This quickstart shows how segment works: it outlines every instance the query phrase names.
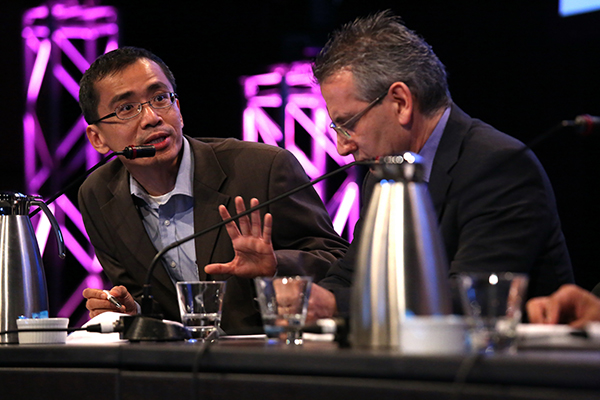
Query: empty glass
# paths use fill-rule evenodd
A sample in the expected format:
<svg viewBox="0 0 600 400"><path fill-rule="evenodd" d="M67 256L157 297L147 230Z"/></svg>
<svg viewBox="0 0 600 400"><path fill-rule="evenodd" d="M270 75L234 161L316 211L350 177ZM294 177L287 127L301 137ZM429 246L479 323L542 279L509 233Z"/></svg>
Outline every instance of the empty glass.
<svg viewBox="0 0 600 400"><path fill-rule="evenodd" d="M477 351L489 353L498 352L514 352L516 348L516 328L521 319L523 303L526 295L528 280L527 274L505 272L503 273L466 273L458 275L458 287L465 314L467 315L469 321L471 342L472 348Z"/></svg>
<svg viewBox="0 0 600 400"><path fill-rule="evenodd" d="M312 278L304 276L297 276L293 277L279 277L271 278L259 277L254 279L265 332L268 338L276 339L291 345L299 345L303 343L301 330L305 323L311 286Z"/></svg>
<svg viewBox="0 0 600 400"><path fill-rule="evenodd" d="M196 282L177 282L176 286L182 322L188 330L192 338L197 339L205 339L214 331L218 331L220 325L223 299L225 292L226 282L222 281L198 281Z"/></svg>

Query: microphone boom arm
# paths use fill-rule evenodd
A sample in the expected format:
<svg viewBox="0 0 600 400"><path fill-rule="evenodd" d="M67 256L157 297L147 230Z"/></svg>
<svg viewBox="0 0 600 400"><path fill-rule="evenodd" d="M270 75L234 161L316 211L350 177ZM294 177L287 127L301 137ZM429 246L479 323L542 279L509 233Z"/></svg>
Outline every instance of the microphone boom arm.
<svg viewBox="0 0 600 400"><path fill-rule="evenodd" d="M331 172L325 174L311 181L305 183L289 191L279 195L245 211L198 232L192 234L168 245L157 253L151 263L147 273L146 282L143 287L142 303L141 306L143 315L152 315L152 311L151 278L158 262L168 251L188 241L196 238L236 220L253 212L294 194L300 191L347 169L356 165L369 165L374 162L371 160L367 161L357 161L349 163Z"/></svg>
<svg viewBox="0 0 600 400"><path fill-rule="evenodd" d="M85 178L97 169L105 164L109 160L115 156L122 155L129 159L145 157L153 157L157 151L153 145L144 145L142 146L128 146L122 151L111 153L72 182L63 189L52 196L45 203L47 205L55 201L59 197L67 192L73 187L82 183ZM33 211L29 215L30 218L36 215L40 211L39 207Z"/></svg>

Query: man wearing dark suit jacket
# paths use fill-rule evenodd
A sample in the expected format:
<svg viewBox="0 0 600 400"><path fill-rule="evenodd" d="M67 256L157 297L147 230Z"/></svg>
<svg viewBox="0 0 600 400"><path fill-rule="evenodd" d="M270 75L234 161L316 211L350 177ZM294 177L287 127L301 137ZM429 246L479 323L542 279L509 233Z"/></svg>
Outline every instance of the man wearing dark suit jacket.
<svg viewBox="0 0 600 400"><path fill-rule="evenodd" d="M120 310L135 315L148 268L157 251L175 241L220 222L222 215L245 211L243 198L250 198L253 206L294 188L308 180L297 160L286 150L262 144L243 142L233 139L193 139L182 134L183 123L176 94L173 75L163 61L144 49L122 48L102 56L92 64L81 80L80 103L88 125L86 132L90 143L101 153L120 150L129 145L153 144L157 149L156 157L131 160L120 158L92 173L80 189L79 202L85 226L103 269L115 286L110 293L124 305ZM179 314L174 283L183 280L227 280L221 327L226 331L261 327L261 322L251 278L258 275L311 275L316 280L322 278L330 265L344 254L347 243L334 232L330 218L315 191L310 188L269 206L262 229L259 211L241 219L239 231L233 222L226 229L215 230L166 253L163 268L156 268L152 282L156 309L169 319L178 320ZM117 311L102 290L87 288L84 292L91 317L105 311ZM208 275L203 268L212 262L222 268L235 268L236 274ZM260 262L256 262L255 254L260 255ZM271 214L277 219L273 226Z"/></svg>
<svg viewBox="0 0 600 400"><path fill-rule="evenodd" d="M316 60L313 68L332 120L331 127L337 132L338 152L343 155L352 154L357 161L412 151L423 156L429 190L435 207L450 266L449 274L472 271L511 271L528 273L530 277L529 296L548 295L562 284L572 282L573 276L568 253L562 233L551 186L543 169L534 155L522 143L469 116L453 104L447 86L445 68L427 43L387 11L347 24L334 34ZM357 245L356 239L344 259L334 265L325 279L312 287L309 316L315 318L347 313ZM363 200L368 201L374 178L367 175ZM361 220L357 225L354 237L360 238Z"/></svg>

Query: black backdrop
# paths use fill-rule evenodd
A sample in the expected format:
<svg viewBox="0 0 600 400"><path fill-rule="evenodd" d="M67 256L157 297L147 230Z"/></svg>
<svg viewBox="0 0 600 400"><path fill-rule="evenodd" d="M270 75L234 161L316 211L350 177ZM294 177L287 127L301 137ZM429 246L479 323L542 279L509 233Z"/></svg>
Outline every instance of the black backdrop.
<svg viewBox="0 0 600 400"><path fill-rule="evenodd" d="M448 70L450 89L456 103L467 112L526 142L566 119L585 113L600 115L599 88L600 12L565 18L558 16L558 2L544 0L490 2L486 1L284 0L220 1L147 0L138 2L102 1L102 5L114 5L120 10L120 43L148 48L165 60L175 74L187 133L193 136L241 137L242 99L238 77L265 72L268 65L306 58L306 48L323 46L329 32L342 23L377 10L391 8L430 43ZM583 138L566 131L533 148L547 170L553 184L578 283L589 289L600 281L600 269L597 261L600 214L598 210L600 169L596 162L600 144L598 137ZM23 111L24 84L20 30L22 12L43 2L23 0L0 5L2 88L0 166L0 190L23 190L23 149L21 119Z"/></svg>

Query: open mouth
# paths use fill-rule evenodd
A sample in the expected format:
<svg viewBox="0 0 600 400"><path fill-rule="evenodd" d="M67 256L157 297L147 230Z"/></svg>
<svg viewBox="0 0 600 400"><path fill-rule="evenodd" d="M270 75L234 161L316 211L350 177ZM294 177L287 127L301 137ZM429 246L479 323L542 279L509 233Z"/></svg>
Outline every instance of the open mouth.
<svg viewBox="0 0 600 400"><path fill-rule="evenodd" d="M167 137L165 136L160 136L162 137L158 137L143 144L148 145L156 145L166 140Z"/></svg>
<svg viewBox="0 0 600 400"><path fill-rule="evenodd" d="M161 150L167 146L169 137L168 135L162 135L152 138L152 139L145 142L144 145L154 145L157 151Z"/></svg>

